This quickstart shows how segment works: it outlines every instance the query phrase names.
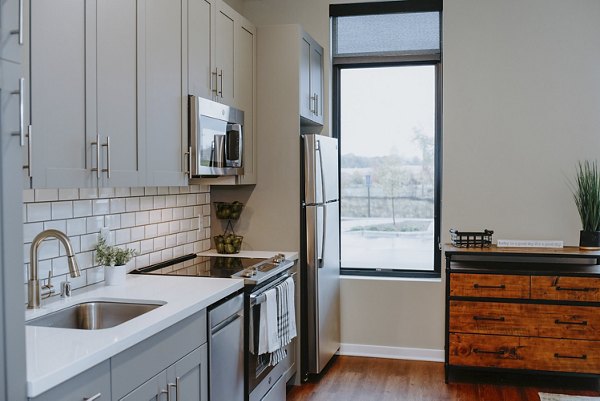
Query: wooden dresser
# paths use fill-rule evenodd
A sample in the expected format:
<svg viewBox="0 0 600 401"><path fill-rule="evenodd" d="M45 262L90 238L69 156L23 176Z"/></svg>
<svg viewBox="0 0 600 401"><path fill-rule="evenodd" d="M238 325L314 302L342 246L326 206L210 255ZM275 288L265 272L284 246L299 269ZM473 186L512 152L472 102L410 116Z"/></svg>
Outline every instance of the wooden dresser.
<svg viewBox="0 0 600 401"><path fill-rule="evenodd" d="M457 248L446 245L446 342L445 353L446 381L454 371L499 371L515 373L547 373L568 376L600 376L600 252L580 251L576 246L557 249L527 248Z"/></svg>

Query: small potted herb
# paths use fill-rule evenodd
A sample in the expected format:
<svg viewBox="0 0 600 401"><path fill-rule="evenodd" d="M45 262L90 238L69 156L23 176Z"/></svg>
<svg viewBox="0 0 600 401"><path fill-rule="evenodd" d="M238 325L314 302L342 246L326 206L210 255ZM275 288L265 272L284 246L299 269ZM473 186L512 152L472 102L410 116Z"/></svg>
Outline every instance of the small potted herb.
<svg viewBox="0 0 600 401"><path fill-rule="evenodd" d="M126 274L126 264L135 256L136 252L135 250L127 248L123 248L116 246L108 245L106 239L101 235L99 235L97 244L95 249L96 253L96 261L104 267L105 285L120 285L125 282Z"/></svg>
<svg viewBox="0 0 600 401"><path fill-rule="evenodd" d="M600 250L600 173L596 162L591 162L586 160L578 163L576 174L576 180L572 187L573 196L579 213L583 229L580 232L580 248L586 250Z"/></svg>

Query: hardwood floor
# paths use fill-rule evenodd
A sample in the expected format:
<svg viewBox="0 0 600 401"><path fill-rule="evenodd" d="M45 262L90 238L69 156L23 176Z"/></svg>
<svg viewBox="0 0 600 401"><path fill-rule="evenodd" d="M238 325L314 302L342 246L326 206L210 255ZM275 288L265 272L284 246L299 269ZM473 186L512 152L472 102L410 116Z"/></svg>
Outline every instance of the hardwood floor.
<svg viewBox="0 0 600 401"><path fill-rule="evenodd" d="M539 401L538 391L577 395L600 396L600 391L562 390L532 387L523 387L504 385L455 383L445 384L443 363L341 356L336 358L319 381L306 383L301 386L295 386L288 389L287 401L401 401L443 401Z"/></svg>

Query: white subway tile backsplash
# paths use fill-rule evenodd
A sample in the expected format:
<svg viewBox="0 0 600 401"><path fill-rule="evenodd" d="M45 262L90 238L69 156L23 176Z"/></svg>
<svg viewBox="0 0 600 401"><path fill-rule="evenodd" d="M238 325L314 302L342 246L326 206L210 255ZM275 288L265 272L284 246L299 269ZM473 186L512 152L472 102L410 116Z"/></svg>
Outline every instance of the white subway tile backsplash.
<svg viewBox="0 0 600 401"><path fill-rule="evenodd" d="M115 196L118 197L127 197L131 196L131 192L130 188L115 188Z"/></svg>
<svg viewBox="0 0 600 401"><path fill-rule="evenodd" d="M96 188L81 188L79 191L79 195L80 199L94 199L98 198L98 189Z"/></svg>
<svg viewBox="0 0 600 401"><path fill-rule="evenodd" d="M92 214L92 201L90 200L80 200L78 201L73 201L73 217L75 218L80 217L91 216Z"/></svg>
<svg viewBox="0 0 600 401"><path fill-rule="evenodd" d="M35 200L35 194L34 190L30 189L23 191L23 202L28 203L34 202Z"/></svg>
<svg viewBox="0 0 600 401"><path fill-rule="evenodd" d="M109 203L109 199L97 199L92 202L93 214L94 215L104 215L109 213L110 211Z"/></svg>
<svg viewBox="0 0 600 401"><path fill-rule="evenodd" d="M23 225L23 229L24 243L31 243L34 237L38 234L43 231L44 227L43 223L39 222L37 223L26 223Z"/></svg>
<svg viewBox="0 0 600 401"><path fill-rule="evenodd" d="M154 201L152 197L144 197L140 199L140 210L150 210L154 208Z"/></svg>
<svg viewBox="0 0 600 401"><path fill-rule="evenodd" d="M53 202L51 207L52 211L52 220L71 218L73 217L73 202L69 201L62 201L58 202Z"/></svg>
<svg viewBox="0 0 600 401"><path fill-rule="evenodd" d="M79 190L77 189L59 189L59 200L75 200L79 199Z"/></svg>
<svg viewBox="0 0 600 401"><path fill-rule="evenodd" d="M83 252L90 251L94 249L97 243L98 237L98 233L93 233L91 234L83 235L80 237L81 245L81 251Z"/></svg>
<svg viewBox="0 0 600 401"><path fill-rule="evenodd" d="M142 226L138 227L135 227L131 228L131 241L138 241L144 239L145 231L144 227Z"/></svg>
<svg viewBox="0 0 600 401"><path fill-rule="evenodd" d="M33 222L51 220L51 203L32 203L26 205L27 213L27 222Z"/></svg>
<svg viewBox="0 0 600 401"><path fill-rule="evenodd" d="M131 213L125 213L120 215L121 217L121 227L124 228L131 227L135 226L135 213L133 212Z"/></svg>
<svg viewBox="0 0 600 401"><path fill-rule="evenodd" d="M131 188L131 196L145 196L144 187L133 187L135 188Z"/></svg>
<svg viewBox="0 0 600 401"><path fill-rule="evenodd" d="M101 228L105 226L104 217L105 216L97 216L93 217L88 217L86 220L86 229L88 234L90 234L94 233L98 234Z"/></svg>
<svg viewBox="0 0 600 401"><path fill-rule="evenodd" d="M150 220L149 219L149 212L145 211L141 211L143 212L137 212L136 215L136 225L139 226L148 224Z"/></svg>
<svg viewBox="0 0 600 401"><path fill-rule="evenodd" d="M101 198L113 198L115 195L115 189L113 188L100 188L99 190L98 197Z"/></svg>
<svg viewBox="0 0 600 401"><path fill-rule="evenodd" d="M132 197L134 198L126 198L126 211L129 212L136 212L140 210L140 198L136 197Z"/></svg>
<svg viewBox="0 0 600 401"><path fill-rule="evenodd" d="M126 229L122 229L118 230L115 231L115 240L118 245L129 243L131 240L131 229L127 228Z"/></svg>
<svg viewBox="0 0 600 401"><path fill-rule="evenodd" d="M209 222L210 206L206 204L208 187L195 185L188 187L170 187L73 189L23 190L23 209L24 275L26 279L29 257L30 243L37 234L45 229L57 229L64 232L69 236L81 270L81 277L72 281L75 289L99 282L104 279L103 271L95 260L95 249L100 228L104 226L110 227L114 244L136 250L138 254L128 268L142 267L193 252L198 252L210 246L210 228L205 222ZM46 276L51 271L56 283L66 280L68 273L68 265L63 246L56 240L46 240L40 248L39 258ZM204 230L198 231L198 215L203 215Z"/></svg>
<svg viewBox="0 0 600 401"><path fill-rule="evenodd" d="M38 189L36 190L35 191L35 202L56 201L59 199L58 194L58 189Z"/></svg>

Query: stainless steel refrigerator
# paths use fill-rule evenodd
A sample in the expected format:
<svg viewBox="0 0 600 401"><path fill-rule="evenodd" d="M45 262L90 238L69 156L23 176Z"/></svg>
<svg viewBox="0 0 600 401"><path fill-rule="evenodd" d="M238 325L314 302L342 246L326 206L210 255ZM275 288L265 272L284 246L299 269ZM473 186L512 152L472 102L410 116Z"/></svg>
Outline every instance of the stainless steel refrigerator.
<svg viewBox="0 0 600 401"><path fill-rule="evenodd" d="M301 250L303 338L302 343L303 354L302 363L304 375L320 373L340 347L340 281L339 272L340 262L339 213L338 156L338 139L314 134L301 135L302 163L301 171L303 183L301 193L302 197L301 230L302 239Z"/></svg>

